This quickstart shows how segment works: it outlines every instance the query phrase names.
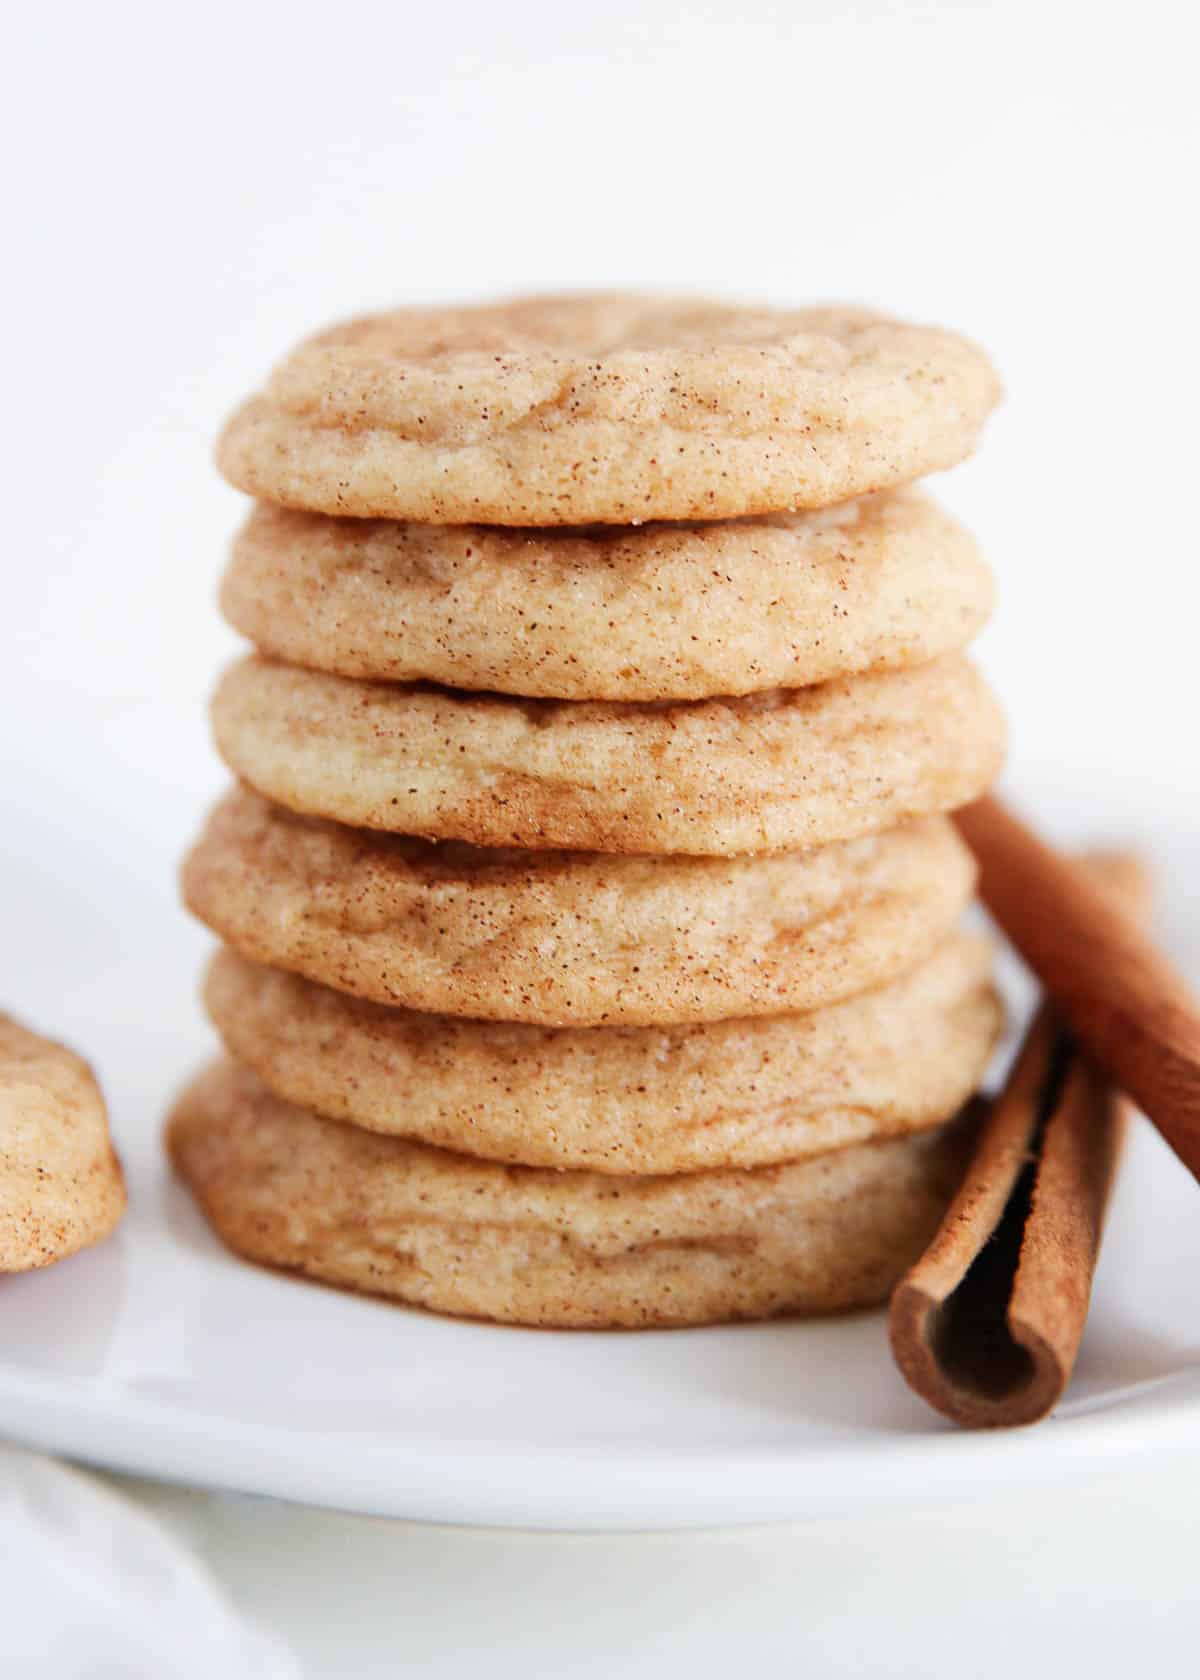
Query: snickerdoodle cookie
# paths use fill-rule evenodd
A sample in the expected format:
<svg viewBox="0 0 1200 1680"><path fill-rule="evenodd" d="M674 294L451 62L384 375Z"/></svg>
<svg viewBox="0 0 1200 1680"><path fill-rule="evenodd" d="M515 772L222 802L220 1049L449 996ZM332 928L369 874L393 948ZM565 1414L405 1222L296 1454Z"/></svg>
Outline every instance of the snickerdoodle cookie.
<svg viewBox="0 0 1200 1680"><path fill-rule="evenodd" d="M358 679L434 682L532 697L629 701L684 700L805 686L862 670L909 668L965 646L980 629L992 605L992 576L969 534L927 497L902 490L811 512L714 523L535 531L340 519L258 504L236 538L221 600L227 619L271 658Z"/></svg>
<svg viewBox="0 0 1200 1680"><path fill-rule="evenodd" d="M64 1046L46 1039L0 1013L0 1273L43 1267L107 1236L124 1213L126 1198L122 1172L110 1139L106 1106L95 1079L86 1062Z"/></svg>
<svg viewBox="0 0 1200 1680"><path fill-rule="evenodd" d="M365 832L288 813L245 789L222 801L183 867L186 904L241 955L366 998L425 1011L554 1025L676 1024L814 1009L879 984L914 966L944 938L974 889L975 866L949 819L929 818L871 837L809 851L736 859L670 858L475 848Z"/></svg>
<svg viewBox="0 0 1200 1680"><path fill-rule="evenodd" d="M403 309L336 325L299 346L231 420L219 444L218 463L233 484L270 502L338 515L379 516L432 522L543 525L727 517L836 503L953 465L969 454L1001 390L984 353L958 335L849 307L778 310L685 299L603 295L535 298L473 307Z"/></svg>
<svg viewBox="0 0 1200 1680"><path fill-rule="evenodd" d="M1004 748L1004 721L991 693L965 656L954 654L908 671L864 674L804 689L780 689L732 699L669 703L542 701L352 680L247 657L225 672L212 705L217 748L235 773L263 794L287 808L357 826L474 844L649 854L730 855L817 846L891 828L915 816L950 810L981 794L998 773Z"/></svg>
<svg viewBox="0 0 1200 1680"><path fill-rule="evenodd" d="M862 1141L924 1129L960 1108L976 1086L996 1041L1002 1011L990 980L990 950L981 936L956 932L914 969L883 987L815 1012L685 1027L559 1029L431 1015L365 1002L223 950L212 960L205 990L207 1007L231 1055L283 1098L331 1118L473 1155L523 1164L627 1174L667 1173L795 1160Z"/></svg>
<svg viewBox="0 0 1200 1680"><path fill-rule="evenodd" d="M635 1178L497 1164L325 1120L276 1098L250 1073L224 1061L207 1070L183 1093L168 1123L168 1145L175 1164L224 1242L251 1259L350 1288L460 1315L534 1325L596 1328L665 1326L838 1310L881 1301L929 1240L956 1185L964 1138L959 1126L841 1149L799 1163L681 1175Z"/></svg>

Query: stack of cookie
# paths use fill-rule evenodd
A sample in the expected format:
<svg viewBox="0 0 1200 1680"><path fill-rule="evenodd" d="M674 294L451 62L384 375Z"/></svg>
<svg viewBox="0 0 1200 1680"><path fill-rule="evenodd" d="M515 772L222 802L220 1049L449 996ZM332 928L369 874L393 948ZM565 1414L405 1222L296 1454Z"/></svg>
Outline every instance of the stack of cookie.
<svg viewBox="0 0 1200 1680"><path fill-rule="evenodd" d="M852 310L768 311L606 296L387 314L335 328L301 347L233 418L220 444L222 470L259 500L236 542L222 605L257 650L224 676L213 709L218 748L239 779L184 866L186 902L225 941L207 977L206 1005L231 1054L184 1093L169 1124L172 1156L225 1241L251 1258L452 1313L558 1326L667 1325L841 1308L880 1300L928 1239L953 1188L964 1138L954 1119L979 1082L1000 1025L985 944L956 926L975 884L973 866L946 813L982 792L998 771L1004 730L994 701L962 651L990 610L991 578L965 531L908 483L967 455L999 391L986 359L957 336Z"/></svg>

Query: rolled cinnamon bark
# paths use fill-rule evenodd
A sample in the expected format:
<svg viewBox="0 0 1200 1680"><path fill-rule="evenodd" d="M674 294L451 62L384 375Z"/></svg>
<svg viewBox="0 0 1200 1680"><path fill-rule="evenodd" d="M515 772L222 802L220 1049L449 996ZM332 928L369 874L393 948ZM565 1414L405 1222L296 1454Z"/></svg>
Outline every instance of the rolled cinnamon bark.
<svg viewBox="0 0 1200 1680"><path fill-rule="evenodd" d="M1034 1422L1053 1409L1070 1379L1085 1324L1108 1198L1126 1126L1128 1106L1076 1045L1050 1004L1036 1013L1003 1091L983 1123L963 1184L931 1246L892 1294L889 1327L893 1355L906 1382L946 1417L969 1427L1004 1427ZM1147 878L1131 858L1092 859L1094 873L1136 913L1145 914L1149 895Z"/></svg>
<svg viewBox="0 0 1200 1680"><path fill-rule="evenodd" d="M990 912L1045 987L1080 1042L1105 1072L1143 1111L1195 1177L1200 1178L1200 1004L1189 985L1145 933L1131 907L1029 829L995 797L987 797L957 813L957 822L980 866L980 894Z"/></svg>

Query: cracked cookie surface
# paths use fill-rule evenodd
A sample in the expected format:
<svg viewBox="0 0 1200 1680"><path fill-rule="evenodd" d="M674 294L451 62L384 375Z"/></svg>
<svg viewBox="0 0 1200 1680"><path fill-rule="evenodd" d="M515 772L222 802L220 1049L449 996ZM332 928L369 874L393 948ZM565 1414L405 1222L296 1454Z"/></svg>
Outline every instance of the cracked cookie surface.
<svg viewBox="0 0 1200 1680"><path fill-rule="evenodd" d="M1001 392L984 353L957 334L849 307L782 310L659 297L584 295L522 299L472 307L397 310L335 325L297 347L228 422L219 444L218 463L232 484L270 502L337 515L502 525L635 524L648 519L713 519L831 504L914 480L964 459Z"/></svg>
<svg viewBox="0 0 1200 1680"><path fill-rule="evenodd" d="M958 1109L974 1091L994 1046L1003 1015L991 980L991 951L982 936L955 932L915 969L882 987L814 1012L686 1027L569 1029L465 1020L373 1004L220 950L210 967L204 994L208 1011L233 1059L252 1069L277 1096L333 1119L485 1158L531 1165L630 1174L680 1172L794 1160L846 1145L924 1129Z"/></svg>
<svg viewBox="0 0 1200 1680"><path fill-rule="evenodd" d="M904 1138L847 1147L800 1162L754 1169L636 1178L501 1165L323 1120L270 1094L252 1074L223 1061L203 1072L181 1096L168 1122L167 1140L172 1159L222 1240L245 1257L351 1289L458 1315L532 1325L587 1328L670 1326L841 1310L882 1301L932 1236L961 1172L964 1130L956 1125Z"/></svg>
<svg viewBox="0 0 1200 1680"><path fill-rule="evenodd" d="M988 617L993 597L992 575L967 532L923 494L903 490L813 512L704 524L652 524L636 529L540 530L338 519L258 504L238 534L221 590L225 617L271 659L354 678L419 681L533 697L630 701L707 698L805 686L863 670L910 668L967 645Z"/></svg>
<svg viewBox="0 0 1200 1680"><path fill-rule="evenodd" d="M982 677L964 656L955 654L909 671L861 675L810 687L711 701L644 703L544 701L361 681L311 672L249 656L226 670L212 703L216 746L235 774L283 807L355 826L480 845L648 854L733 855L812 847L883 831L918 816L951 810L980 795L998 774L1004 751L1004 719Z"/></svg>
<svg viewBox="0 0 1200 1680"><path fill-rule="evenodd" d="M111 1142L105 1102L89 1066L71 1050L28 1029L0 1013L0 1272L22 1271L48 1265L108 1236L124 1212L126 1199L123 1175Z"/></svg>
<svg viewBox="0 0 1200 1680"><path fill-rule="evenodd" d="M945 936L972 895L976 867L949 819L930 818L869 838L802 852L730 859L668 858L476 848L359 831L290 813L241 788L219 803L183 868L187 906L241 955L368 999L433 1012L552 1025L673 1024L810 1010L882 983L920 962Z"/></svg>

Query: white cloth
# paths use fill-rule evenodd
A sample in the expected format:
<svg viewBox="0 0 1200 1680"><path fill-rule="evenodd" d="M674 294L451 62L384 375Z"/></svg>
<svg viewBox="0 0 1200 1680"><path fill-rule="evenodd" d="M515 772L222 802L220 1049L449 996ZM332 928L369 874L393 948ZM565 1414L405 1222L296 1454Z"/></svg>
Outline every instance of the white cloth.
<svg viewBox="0 0 1200 1680"><path fill-rule="evenodd" d="M33 1680L215 1680L298 1680L300 1669L288 1652L238 1614L203 1566L170 1530L96 1479L36 1455L0 1445L0 1673Z"/></svg>

